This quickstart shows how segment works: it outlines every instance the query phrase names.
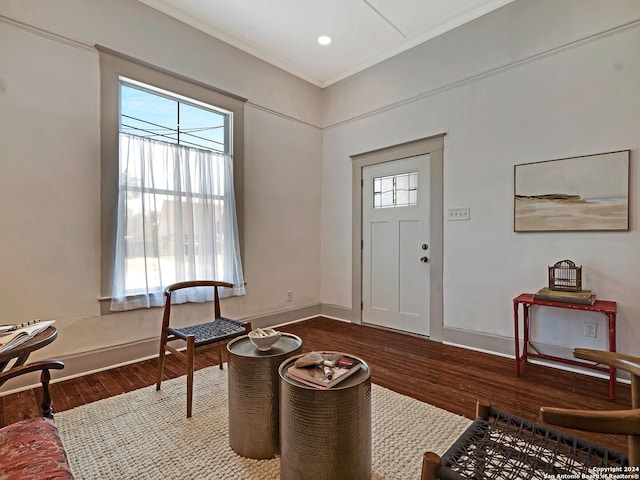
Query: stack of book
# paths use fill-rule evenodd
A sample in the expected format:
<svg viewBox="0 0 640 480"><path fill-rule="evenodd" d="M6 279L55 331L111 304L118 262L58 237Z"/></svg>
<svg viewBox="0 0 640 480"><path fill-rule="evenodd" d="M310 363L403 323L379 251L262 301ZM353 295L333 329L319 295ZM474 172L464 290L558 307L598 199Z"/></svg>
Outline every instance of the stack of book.
<svg viewBox="0 0 640 480"><path fill-rule="evenodd" d="M359 370L361 366L360 361L354 358L345 356L341 356L335 361L335 365L328 370L321 366L300 367L293 365L288 368L286 375L290 378L300 383L320 389L327 389L332 387L349 377Z"/></svg>
<svg viewBox="0 0 640 480"><path fill-rule="evenodd" d="M543 288L534 294L534 299L537 300L554 301L558 302L579 304L586 305L594 305L596 300L596 295L590 290L582 290L574 292L568 291L555 290L547 288Z"/></svg>

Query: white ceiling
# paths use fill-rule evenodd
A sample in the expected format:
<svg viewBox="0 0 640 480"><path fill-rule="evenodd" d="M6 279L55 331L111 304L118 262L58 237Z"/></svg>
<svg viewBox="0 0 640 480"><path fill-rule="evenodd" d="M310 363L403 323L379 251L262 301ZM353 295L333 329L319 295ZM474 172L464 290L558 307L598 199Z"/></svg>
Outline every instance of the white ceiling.
<svg viewBox="0 0 640 480"><path fill-rule="evenodd" d="M426 41L513 1L509 0L138 0L143 3L319 86L327 86L401 52ZM333 40L329 46L321 46L316 42L319 35L329 35Z"/></svg>

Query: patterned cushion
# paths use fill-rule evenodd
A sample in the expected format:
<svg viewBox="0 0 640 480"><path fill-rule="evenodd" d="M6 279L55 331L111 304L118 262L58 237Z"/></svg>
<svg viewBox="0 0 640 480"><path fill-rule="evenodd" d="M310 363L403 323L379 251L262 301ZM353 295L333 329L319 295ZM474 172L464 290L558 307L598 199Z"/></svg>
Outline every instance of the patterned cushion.
<svg viewBox="0 0 640 480"><path fill-rule="evenodd" d="M10 480L17 479L24 480L35 479L39 480L48 479L73 479L62 442L57 429L51 420L44 418L34 418L20 421L0 429L0 480Z"/></svg>

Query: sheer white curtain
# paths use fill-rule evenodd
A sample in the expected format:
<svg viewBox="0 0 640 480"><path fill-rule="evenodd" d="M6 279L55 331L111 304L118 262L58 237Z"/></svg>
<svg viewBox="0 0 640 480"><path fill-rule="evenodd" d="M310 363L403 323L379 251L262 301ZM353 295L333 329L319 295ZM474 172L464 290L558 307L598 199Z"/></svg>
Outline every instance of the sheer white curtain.
<svg viewBox="0 0 640 480"><path fill-rule="evenodd" d="M163 305L163 287L179 281L209 279L230 282L234 287L221 292L221 296L245 295L243 275L240 257L233 185L233 163L231 157L211 151L162 142L127 134L120 134L120 179L116 246L112 293L111 310L117 311ZM211 300L214 296L211 288L189 293L190 297L178 298L178 302Z"/></svg>

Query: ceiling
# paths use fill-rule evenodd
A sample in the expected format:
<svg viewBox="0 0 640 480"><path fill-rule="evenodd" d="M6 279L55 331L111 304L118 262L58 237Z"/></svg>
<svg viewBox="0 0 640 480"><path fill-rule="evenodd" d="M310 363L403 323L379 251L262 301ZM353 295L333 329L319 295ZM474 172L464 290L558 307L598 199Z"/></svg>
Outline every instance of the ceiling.
<svg viewBox="0 0 640 480"><path fill-rule="evenodd" d="M327 86L401 52L437 36L509 3L514 0L138 0L143 3L319 86ZM317 39L321 34L332 37L332 43L327 46L318 45Z"/></svg>

